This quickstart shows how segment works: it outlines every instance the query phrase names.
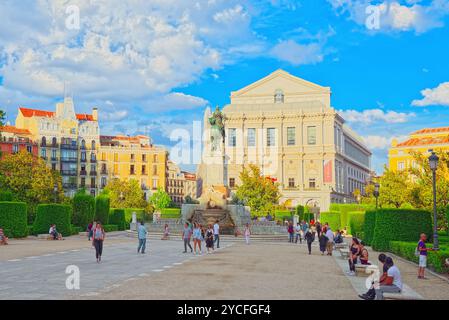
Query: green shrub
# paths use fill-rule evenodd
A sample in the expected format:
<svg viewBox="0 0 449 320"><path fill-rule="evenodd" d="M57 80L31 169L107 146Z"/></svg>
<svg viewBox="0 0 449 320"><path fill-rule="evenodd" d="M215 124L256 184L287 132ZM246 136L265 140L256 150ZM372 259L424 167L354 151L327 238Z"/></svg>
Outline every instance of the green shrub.
<svg viewBox="0 0 449 320"><path fill-rule="evenodd" d="M92 222L95 216L95 198L92 196L85 193L85 190L76 194L73 199L73 212L72 223L76 226L82 227L83 228L87 228L88 223Z"/></svg>
<svg viewBox="0 0 449 320"><path fill-rule="evenodd" d="M374 231L376 219L376 211L374 210L369 210L365 212L365 220L363 228L363 232L364 236L363 240L367 245L371 245L373 240L374 235Z"/></svg>
<svg viewBox="0 0 449 320"><path fill-rule="evenodd" d="M414 262L418 264L419 258L415 256L415 250L417 246L417 242L391 241L389 246L390 250L389 251L395 254L408 260ZM449 272L449 268L445 265L445 261L449 256L449 246L441 246L439 251L434 252L429 250L427 262L429 267L440 273ZM428 245L429 246L433 245L430 242Z"/></svg>
<svg viewBox="0 0 449 320"><path fill-rule="evenodd" d="M60 233L64 236L68 236L71 235L71 225L72 207L70 206L58 204L41 204L37 206L36 217L33 226L33 232L36 234L47 234L51 225L55 224L58 231Z"/></svg>
<svg viewBox="0 0 449 320"><path fill-rule="evenodd" d="M101 194L96 197L95 208L95 221L99 221L102 224L106 225L109 223L110 205L110 197L105 194Z"/></svg>
<svg viewBox="0 0 449 320"><path fill-rule="evenodd" d="M181 218L181 209L177 208L163 208L165 209L161 209L161 218L164 219L177 219Z"/></svg>
<svg viewBox="0 0 449 320"><path fill-rule="evenodd" d="M27 225L27 230L28 230L27 234L29 235L33 235L35 234L33 230L33 226L31 225Z"/></svg>
<svg viewBox="0 0 449 320"><path fill-rule="evenodd" d="M353 212L349 212L348 214L349 226L348 233L360 239L364 239L364 229L363 231L365 220L365 212L361 211L357 211Z"/></svg>
<svg viewBox="0 0 449 320"><path fill-rule="evenodd" d="M373 248L377 250L388 250L390 241L418 241L419 237L421 233L426 233L430 238L432 234L432 222L430 212L422 210L400 209L380 209L376 211L376 219L372 244Z"/></svg>
<svg viewBox="0 0 449 320"><path fill-rule="evenodd" d="M117 225L118 229L118 230L122 231L125 230L126 226L125 211L124 209L111 209L110 218L109 216L109 221L111 225Z"/></svg>
<svg viewBox="0 0 449 320"><path fill-rule="evenodd" d="M27 220L27 207L26 203L20 202L15 202L5 201L0 203L0 228L4 228L4 232L7 237L16 238L26 237L28 235Z"/></svg>
<svg viewBox="0 0 449 320"><path fill-rule="evenodd" d="M104 231L107 232L112 232L117 231L119 230L117 225L110 224L108 225L103 225Z"/></svg>
<svg viewBox="0 0 449 320"><path fill-rule="evenodd" d="M13 197L13 193L11 191L7 190L0 190L0 202L12 202L14 200Z"/></svg>
<svg viewBox="0 0 449 320"><path fill-rule="evenodd" d="M332 211L328 212L321 212L320 215L320 221L323 225L326 223L328 223L330 227L333 231L340 229L340 212L336 211Z"/></svg>
<svg viewBox="0 0 449 320"><path fill-rule="evenodd" d="M449 234L449 204L446 208L446 218L447 230L447 234Z"/></svg>
<svg viewBox="0 0 449 320"><path fill-rule="evenodd" d="M144 217L145 210L141 208L126 208L124 209L125 215L125 220L128 224L129 223L132 221L132 215L134 211L136 214L136 219L138 220L142 220ZM111 223L112 225L112 222Z"/></svg>
<svg viewBox="0 0 449 320"><path fill-rule="evenodd" d="M288 210L275 210L274 212L275 220L282 221L288 220L292 220L292 213Z"/></svg>
<svg viewBox="0 0 449 320"><path fill-rule="evenodd" d="M299 218L299 222L300 221L304 220L305 207L301 205L298 205L295 210L296 216L297 214Z"/></svg>
<svg viewBox="0 0 449 320"><path fill-rule="evenodd" d="M362 211L364 212L368 210L373 209L373 205L359 204L344 204L332 203L330 206L330 211L339 211L340 213L340 224L342 229L345 227L349 227L348 213L351 212L358 211Z"/></svg>
<svg viewBox="0 0 449 320"><path fill-rule="evenodd" d="M81 232L85 231L86 229L81 227L72 225L71 228L71 235L77 235Z"/></svg>

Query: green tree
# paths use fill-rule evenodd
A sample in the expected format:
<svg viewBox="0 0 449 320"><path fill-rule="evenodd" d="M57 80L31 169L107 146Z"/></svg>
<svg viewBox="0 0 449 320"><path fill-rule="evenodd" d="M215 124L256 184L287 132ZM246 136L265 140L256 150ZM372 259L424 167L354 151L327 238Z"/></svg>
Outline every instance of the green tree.
<svg viewBox="0 0 449 320"><path fill-rule="evenodd" d="M90 222L94 219L95 213L95 198L89 194L87 194L85 189L80 189L75 195L73 199L73 210L72 223L77 226L85 228L88 224Z"/></svg>
<svg viewBox="0 0 449 320"><path fill-rule="evenodd" d="M270 212L272 213L275 208L278 204L280 197L279 184L274 182L269 177L265 177L261 175L260 167L251 164L248 169L244 168L240 174L241 185L237 186L236 196L243 201L250 207L254 214Z"/></svg>
<svg viewBox="0 0 449 320"><path fill-rule="evenodd" d="M144 197L144 193L141 188L138 181L133 179L127 180L112 179L105 188L105 192L109 195L110 199L110 204L112 208L144 208L148 205Z"/></svg>
<svg viewBox="0 0 449 320"><path fill-rule="evenodd" d="M41 203L50 203L55 201L54 187L55 183L59 189L55 199L59 202L65 201L62 185L62 181L59 173L48 168L43 160L25 151L22 151L16 154L5 155L0 162L0 189L4 190L8 190L12 192L17 200L28 203L28 210L30 220L34 214L36 206Z"/></svg>
<svg viewBox="0 0 449 320"><path fill-rule="evenodd" d="M151 196L149 201L153 206L156 211L160 211L162 209L167 208L171 205L172 201L170 197L162 188L158 188L158 190Z"/></svg>

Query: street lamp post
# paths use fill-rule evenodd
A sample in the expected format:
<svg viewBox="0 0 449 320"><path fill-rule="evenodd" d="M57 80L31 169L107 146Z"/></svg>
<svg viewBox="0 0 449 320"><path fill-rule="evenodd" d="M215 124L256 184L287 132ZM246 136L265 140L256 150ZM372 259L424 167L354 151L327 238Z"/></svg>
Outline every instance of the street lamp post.
<svg viewBox="0 0 449 320"><path fill-rule="evenodd" d="M53 188L54 194L54 202L57 203L57 202L58 186L56 182L54 185L54 190Z"/></svg>
<svg viewBox="0 0 449 320"><path fill-rule="evenodd" d="M428 151L432 153L429 157L429 162L430 168L432 172L433 197L433 205L434 225L433 246L434 251L439 249L438 237L437 226L437 213L436 182L436 172L438 165L439 158L433 150Z"/></svg>
<svg viewBox="0 0 449 320"><path fill-rule="evenodd" d="M376 211L378 208L378 203L379 191L380 187L379 183L375 183L374 187L374 191L373 194L376 199Z"/></svg>

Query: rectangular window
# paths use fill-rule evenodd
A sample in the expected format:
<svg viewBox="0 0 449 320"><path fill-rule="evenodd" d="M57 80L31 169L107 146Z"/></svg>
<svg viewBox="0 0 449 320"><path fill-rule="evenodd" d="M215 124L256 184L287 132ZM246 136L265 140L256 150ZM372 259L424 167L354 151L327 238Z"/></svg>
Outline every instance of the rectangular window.
<svg viewBox="0 0 449 320"><path fill-rule="evenodd" d="M158 187L158 180L157 179L153 179L153 187L152 185L153 189L157 189Z"/></svg>
<svg viewBox="0 0 449 320"><path fill-rule="evenodd" d="M267 146L275 146L276 144L276 133L275 128L267 128Z"/></svg>
<svg viewBox="0 0 449 320"><path fill-rule="evenodd" d="M52 163L52 170L56 171L56 163Z"/></svg>
<svg viewBox="0 0 449 320"><path fill-rule="evenodd" d="M146 175L146 166L144 165L142 165L142 175Z"/></svg>
<svg viewBox="0 0 449 320"><path fill-rule="evenodd" d="M135 159L135 155L133 154L132 154L130 155L131 159L132 163Z"/></svg>
<svg viewBox="0 0 449 320"><path fill-rule="evenodd" d="M247 133L247 143L248 147L255 147L256 145L256 129L254 128L248 128Z"/></svg>
<svg viewBox="0 0 449 320"><path fill-rule="evenodd" d="M19 146L15 144L14 143L12 150L13 153L18 153L19 149Z"/></svg>
<svg viewBox="0 0 449 320"><path fill-rule="evenodd" d="M404 162L398 162L398 170L404 170L405 164L404 166Z"/></svg>
<svg viewBox="0 0 449 320"><path fill-rule="evenodd" d="M118 162L118 155L116 152L114 155L114 162Z"/></svg>
<svg viewBox="0 0 449 320"><path fill-rule="evenodd" d="M107 180L106 177L102 177L101 180L101 188L105 188L107 184Z"/></svg>
<svg viewBox="0 0 449 320"><path fill-rule="evenodd" d="M156 163L158 162L158 156L156 153L153 157L153 162Z"/></svg>
<svg viewBox="0 0 449 320"><path fill-rule="evenodd" d="M134 165L130 165L130 174L133 175L135 174L135 169Z"/></svg>
<svg viewBox="0 0 449 320"><path fill-rule="evenodd" d="M287 130L287 145L291 146L294 145L295 145L295 127L288 127Z"/></svg>
<svg viewBox="0 0 449 320"><path fill-rule="evenodd" d="M228 129L228 145L231 147L235 147L236 145L236 130L235 128L232 128Z"/></svg>
<svg viewBox="0 0 449 320"><path fill-rule="evenodd" d="M42 158L46 158L46 149L44 148L42 149L41 150L41 156Z"/></svg>
<svg viewBox="0 0 449 320"><path fill-rule="evenodd" d="M234 188L235 186L235 178L229 178L229 186L230 188Z"/></svg>
<svg viewBox="0 0 449 320"><path fill-rule="evenodd" d="M114 175L118 175L119 171L118 173L119 170L118 169L118 164L114 164L113 171Z"/></svg>
<svg viewBox="0 0 449 320"><path fill-rule="evenodd" d="M316 126L311 126L307 127L307 143L310 145L315 145L317 140L316 133Z"/></svg>
<svg viewBox="0 0 449 320"><path fill-rule="evenodd" d="M158 174L157 165L153 165L153 175L157 175Z"/></svg>
<svg viewBox="0 0 449 320"><path fill-rule="evenodd" d="M288 180L288 184L289 188L294 188L295 186L295 179L293 178L289 178Z"/></svg>
<svg viewBox="0 0 449 320"><path fill-rule="evenodd" d="M309 179L309 189L315 189L316 187L316 180L314 179Z"/></svg>
<svg viewBox="0 0 449 320"><path fill-rule="evenodd" d="M142 154L142 162L146 162L146 154Z"/></svg>

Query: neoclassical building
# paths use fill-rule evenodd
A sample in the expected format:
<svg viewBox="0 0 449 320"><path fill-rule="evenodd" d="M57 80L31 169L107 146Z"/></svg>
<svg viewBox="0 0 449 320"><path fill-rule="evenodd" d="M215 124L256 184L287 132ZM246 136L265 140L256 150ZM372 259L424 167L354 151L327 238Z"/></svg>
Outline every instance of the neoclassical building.
<svg viewBox="0 0 449 320"><path fill-rule="evenodd" d="M371 153L360 138L346 125L344 120L331 106L331 91L329 87L323 87L294 76L282 70L278 70L267 76L237 91L231 93L230 103L222 109L225 116L224 171L224 184L233 190L240 184L239 175L243 167L252 164L259 165L264 175L276 180L280 185L282 197L280 201L290 207L300 204L318 208L322 211L327 211L331 203L347 203L354 202L353 191L359 189L363 193L371 171Z"/></svg>

